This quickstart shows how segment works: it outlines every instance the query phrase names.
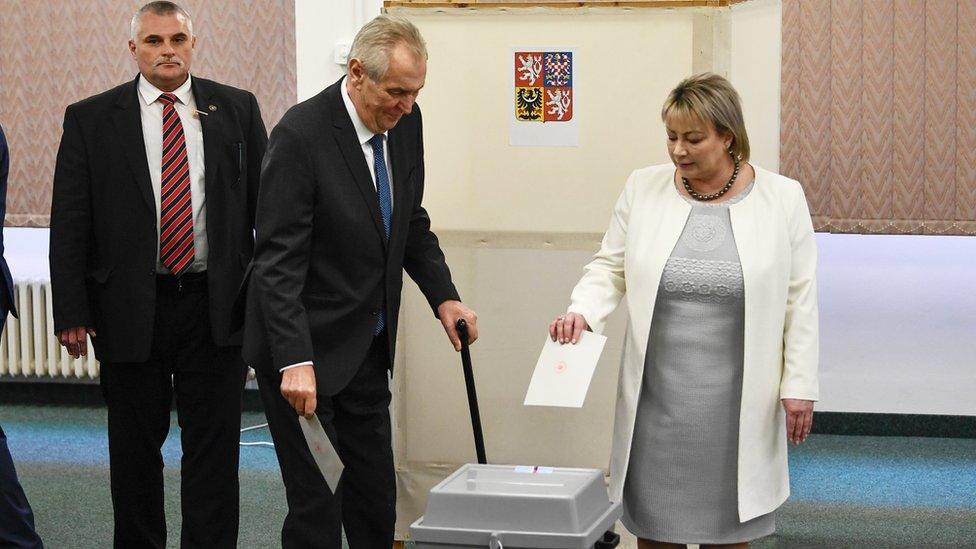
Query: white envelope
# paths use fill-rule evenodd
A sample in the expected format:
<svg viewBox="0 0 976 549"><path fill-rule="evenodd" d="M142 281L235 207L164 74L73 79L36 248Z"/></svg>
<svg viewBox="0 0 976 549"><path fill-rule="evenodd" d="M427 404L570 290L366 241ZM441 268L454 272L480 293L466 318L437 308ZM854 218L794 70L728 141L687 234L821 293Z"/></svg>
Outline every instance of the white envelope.
<svg viewBox="0 0 976 549"><path fill-rule="evenodd" d="M576 344L554 342L547 336L526 394L524 405L570 407L582 407L593 375L607 338L602 335L584 331Z"/></svg>
<svg viewBox="0 0 976 549"><path fill-rule="evenodd" d="M316 463L327 483L328 487L333 494L343 472L344 466L338 454L324 430L316 415L312 414L311 420L299 415L299 422L307 443Z"/></svg>

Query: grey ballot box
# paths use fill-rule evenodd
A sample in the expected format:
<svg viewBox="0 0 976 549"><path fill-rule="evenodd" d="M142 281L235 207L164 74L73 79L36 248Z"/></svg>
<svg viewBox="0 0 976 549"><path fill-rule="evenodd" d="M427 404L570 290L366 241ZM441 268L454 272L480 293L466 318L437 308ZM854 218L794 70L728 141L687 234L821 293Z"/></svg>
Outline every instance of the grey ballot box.
<svg viewBox="0 0 976 549"><path fill-rule="evenodd" d="M476 547L496 549L585 549L615 547L619 539L610 529L622 513L621 503L609 501L602 471L593 469L559 468L466 464L431 490L426 507L426 514L411 525L410 533L417 549L464 549Z"/></svg>

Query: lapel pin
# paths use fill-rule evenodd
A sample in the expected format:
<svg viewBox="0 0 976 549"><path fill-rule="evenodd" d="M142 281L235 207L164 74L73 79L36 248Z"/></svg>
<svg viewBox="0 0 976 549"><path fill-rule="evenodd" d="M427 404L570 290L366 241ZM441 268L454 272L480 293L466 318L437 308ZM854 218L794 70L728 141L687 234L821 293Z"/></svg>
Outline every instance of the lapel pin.
<svg viewBox="0 0 976 549"><path fill-rule="evenodd" d="M217 106L212 104L208 107L211 112L213 112L217 111Z"/></svg>

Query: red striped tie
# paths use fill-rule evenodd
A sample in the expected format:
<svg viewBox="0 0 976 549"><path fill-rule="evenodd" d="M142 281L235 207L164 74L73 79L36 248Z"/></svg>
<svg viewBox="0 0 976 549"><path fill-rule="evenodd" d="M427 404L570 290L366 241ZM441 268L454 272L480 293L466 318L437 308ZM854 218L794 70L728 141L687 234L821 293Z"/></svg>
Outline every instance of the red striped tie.
<svg viewBox="0 0 976 549"><path fill-rule="evenodd" d="M183 127L174 105L178 99L173 93L163 93L159 99L163 104L163 132L160 219L160 256L162 264L169 269L172 274L179 276L191 266L194 260L194 249L192 207L189 166Z"/></svg>

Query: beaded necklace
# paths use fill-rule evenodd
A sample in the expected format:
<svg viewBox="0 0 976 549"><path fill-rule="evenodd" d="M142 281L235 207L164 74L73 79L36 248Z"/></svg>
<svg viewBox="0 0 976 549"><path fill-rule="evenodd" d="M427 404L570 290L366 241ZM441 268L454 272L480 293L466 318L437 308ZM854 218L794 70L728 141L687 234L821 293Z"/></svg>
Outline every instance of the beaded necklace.
<svg viewBox="0 0 976 549"><path fill-rule="evenodd" d="M733 155L734 165L734 170L732 175L728 182L717 192L709 194L702 194L693 189L687 178L681 177L685 189L693 199L700 201L711 201L723 196L732 188L736 180L740 170L740 159L729 151Z"/></svg>

